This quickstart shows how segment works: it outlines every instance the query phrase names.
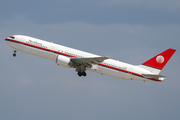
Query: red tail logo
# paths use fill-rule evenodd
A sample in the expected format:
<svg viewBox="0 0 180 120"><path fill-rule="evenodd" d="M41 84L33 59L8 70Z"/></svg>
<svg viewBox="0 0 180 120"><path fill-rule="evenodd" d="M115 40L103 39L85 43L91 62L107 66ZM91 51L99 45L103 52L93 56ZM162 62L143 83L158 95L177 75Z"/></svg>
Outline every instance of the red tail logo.
<svg viewBox="0 0 180 120"><path fill-rule="evenodd" d="M165 51L159 54L147 61L142 64L148 66L153 67L159 69L163 69L163 68L172 56L175 52L177 50L170 48Z"/></svg>

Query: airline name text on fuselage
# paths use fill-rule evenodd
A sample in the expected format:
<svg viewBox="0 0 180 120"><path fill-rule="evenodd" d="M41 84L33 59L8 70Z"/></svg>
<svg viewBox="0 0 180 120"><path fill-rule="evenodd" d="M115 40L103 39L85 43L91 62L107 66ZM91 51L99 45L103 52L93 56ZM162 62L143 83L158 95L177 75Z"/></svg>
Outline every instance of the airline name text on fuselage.
<svg viewBox="0 0 180 120"><path fill-rule="evenodd" d="M41 47L46 48L48 48L46 46L42 45L43 44L36 41L28 40L30 41L26 41L26 43L30 44Z"/></svg>

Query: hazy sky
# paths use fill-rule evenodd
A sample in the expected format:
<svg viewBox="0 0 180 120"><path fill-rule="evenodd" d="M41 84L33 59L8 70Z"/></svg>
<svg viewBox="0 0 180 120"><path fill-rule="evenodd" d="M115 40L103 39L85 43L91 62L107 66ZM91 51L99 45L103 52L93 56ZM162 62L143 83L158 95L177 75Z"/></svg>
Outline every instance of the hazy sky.
<svg viewBox="0 0 180 120"><path fill-rule="evenodd" d="M179 77L180 67L179 63L180 59L180 0L146 0L91 0L87 1L83 0L56 0L52 1L36 0L35 2L27 0L0 0L0 33L1 67L0 72L1 76L0 81L0 120L7 120L72 120L117 120L121 119L126 120L134 120L138 119L155 120L159 119L168 120L180 120L180 112L180 81ZM53 61L20 52L17 52L17 57L12 57L13 49L6 44L4 40L7 36L18 34L26 35L50 41L70 47L98 54L104 56L109 56L114 59L118 59L121 61L137 65L140 64L163 51L169 48L173 48L177 50L176 52L162 71L161 74L167 76L164 82L149 82L125 80L111 77L88 71L86 77L79 77L74 69L63 68L59 66Z"/></svg>

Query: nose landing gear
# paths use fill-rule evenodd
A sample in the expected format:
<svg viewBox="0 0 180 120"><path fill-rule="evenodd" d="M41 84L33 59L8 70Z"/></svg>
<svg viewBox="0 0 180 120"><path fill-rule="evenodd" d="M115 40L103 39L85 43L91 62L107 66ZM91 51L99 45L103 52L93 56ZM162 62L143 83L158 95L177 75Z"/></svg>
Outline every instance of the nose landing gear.
<svg viewBox="0 0 180 120"><path fill-rule="evenodd" d="M14 52L13 56L16 57L16 52L18 51L14 50Z"/></svg>

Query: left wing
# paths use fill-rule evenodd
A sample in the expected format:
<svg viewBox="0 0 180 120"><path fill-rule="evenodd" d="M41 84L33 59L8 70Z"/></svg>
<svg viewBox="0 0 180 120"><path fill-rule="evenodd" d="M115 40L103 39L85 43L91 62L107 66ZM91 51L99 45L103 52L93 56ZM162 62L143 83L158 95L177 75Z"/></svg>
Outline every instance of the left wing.
<svg viewBox="0 0 180 120"><path fill-rule="evenodd" d="M99 57L85 58L73 58L69 59L72 60L70 61L76 64L84 65L86 67L92 67L93 64L97 64L102 62L107 59L108 59L110 58L105 56L103 57Z"/></svg>

